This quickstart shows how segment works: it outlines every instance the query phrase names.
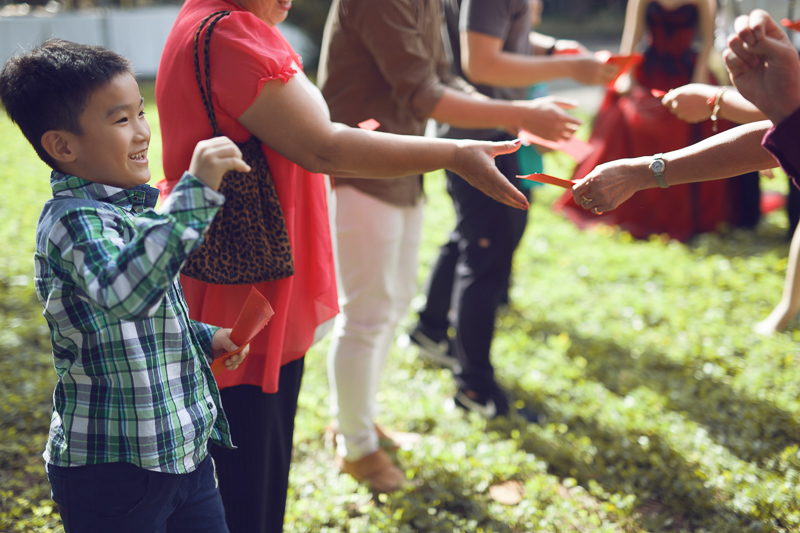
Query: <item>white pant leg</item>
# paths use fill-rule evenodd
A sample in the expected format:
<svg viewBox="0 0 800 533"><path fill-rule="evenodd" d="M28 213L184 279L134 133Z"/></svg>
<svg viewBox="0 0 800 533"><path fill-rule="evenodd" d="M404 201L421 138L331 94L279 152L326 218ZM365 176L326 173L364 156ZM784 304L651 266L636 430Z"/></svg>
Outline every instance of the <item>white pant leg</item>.
<svg viewBox="0 0 800 533"><path fill-rule="evenodd" d="M337 232L339 256L339 303L341 311L335 322L328 358L328 367L332 414L338 420L339 434L336 451L349 460L355 460L379 449L373 421L376 411L376 395L380 374L392 342L397 321L408 309L416 288L417 253L420 240L422 204L412 207L397 207L377 199L349 186L337 187Z"/></svg>

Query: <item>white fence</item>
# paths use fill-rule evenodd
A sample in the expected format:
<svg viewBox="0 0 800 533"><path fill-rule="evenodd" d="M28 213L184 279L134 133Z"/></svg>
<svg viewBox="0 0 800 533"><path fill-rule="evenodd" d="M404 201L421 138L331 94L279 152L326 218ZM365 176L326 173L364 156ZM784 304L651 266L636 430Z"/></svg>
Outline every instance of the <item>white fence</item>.
<svg viewBox="0 0 800 533"><path fill-rule="evenodd" d="M144 77L155 77L165 41L179 10L179 5L131 9L102 9L42 16L26 16L0 17L0 65L14 53L41 43L50 38L56 37L85 44L102 45L117 51L132 61L137 73ZM279 25L282 33L301 56L308 57L316 56L316 51L310 39L297 28L285 23Z"/></svg>

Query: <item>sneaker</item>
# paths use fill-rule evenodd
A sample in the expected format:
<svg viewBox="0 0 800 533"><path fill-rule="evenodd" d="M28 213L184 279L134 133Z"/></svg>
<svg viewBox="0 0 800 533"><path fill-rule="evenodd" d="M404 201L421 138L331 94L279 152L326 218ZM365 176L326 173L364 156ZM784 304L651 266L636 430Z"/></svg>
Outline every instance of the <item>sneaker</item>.
<svg viewBox="0 0 800 533"><path fill-rule="evenodd" d="M427 359L445 367L453 369L457 368L459 364L458 359L452 354L452 346L449 338L445 337L444 340L437 341L432 338L423 331L418 323L403 340L406 346L415 346L418 350L420 357Z"/></svg>
<svg viewBox="0 0 800 533"><path fill-rule="evenodd" d="M487 420L493 420L499 417L507 416L512 413L515 413L530 423L537 423L540 419L539 414L523 406L512 410L509 404L509 400L504 392L498 388L491 392L483 396L471 391L461 388L459 388L453 400L456 405L466 411L473 411L477 413Z"/></svg>

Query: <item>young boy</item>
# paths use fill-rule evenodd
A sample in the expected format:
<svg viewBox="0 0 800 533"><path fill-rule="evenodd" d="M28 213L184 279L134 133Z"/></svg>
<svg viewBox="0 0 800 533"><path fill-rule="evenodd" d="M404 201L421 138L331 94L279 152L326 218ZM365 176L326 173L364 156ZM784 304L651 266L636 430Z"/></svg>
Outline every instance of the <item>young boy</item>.
<svg viewBox="0 0 800 533"><path fill-rule="evenodd" d="M50 180L54 196L45 205L37 227L35 256L35 287L50 329L55 368L58 375L48 443L44 454L47 472L66 532L228 532L207 446L208 439L232 446L218 391L209 364L212 358L237 347L230 339L230 331L191 321L177 277L185 258L200 245L204 231L225 199L216 191L227 170L250 171L235 143L222 137L198 143L188 172L157 214L153 209L159 192L146 184L150 178L147 156L150 135L141 96L129 61L108 49L52 39L33 50L9 59L0 74L0 101L42 159L53 169ZM237 367L248 348L225 363L229 369Z"/></svg>

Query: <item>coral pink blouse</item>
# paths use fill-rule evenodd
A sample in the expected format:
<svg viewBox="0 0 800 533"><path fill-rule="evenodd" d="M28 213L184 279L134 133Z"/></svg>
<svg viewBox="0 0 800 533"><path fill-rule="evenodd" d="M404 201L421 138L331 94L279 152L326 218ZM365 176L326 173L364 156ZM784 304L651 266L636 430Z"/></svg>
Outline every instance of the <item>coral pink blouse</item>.
<svg viewBox="0 0 800 533"><path fill-rule="evenodd" d="M156 81L156 98L162 136L165 180L158 184L164 196L168 195L190 163L196 143L213 135L207 118L195 77L193 53L194 34L202 19L216 11L225 10L233 12L220 21L213 30L209 52L212 99L221 132L236 142L244 142L252 135L236 119L252 105L264 84L272 80L286 81L297 73L292 64L301 65L301 61L277 29L268 25L236 4L225 0L187 0L181 9L164 47ZM270 302L276 314L252 343L249 356L236 371L224 371L217 377L220 388L242 384L259 386L267 393L277 391L280 367L303 356L312 344L316 327L338 313L333 257L324 176L310 173L262 144L283 210L295 261L295 274L288 279L254 285ZM249 285L214 285L182 276L181 281L192 319L224 327L232 326L250 289Z"/></svg>

